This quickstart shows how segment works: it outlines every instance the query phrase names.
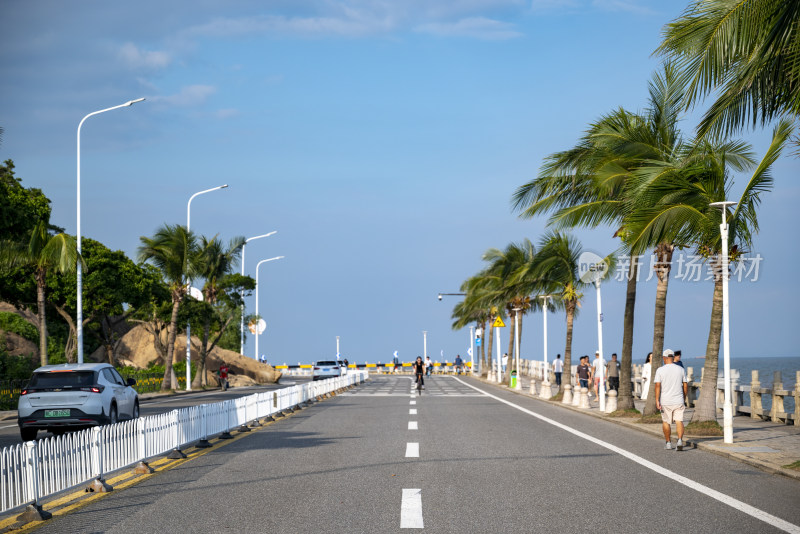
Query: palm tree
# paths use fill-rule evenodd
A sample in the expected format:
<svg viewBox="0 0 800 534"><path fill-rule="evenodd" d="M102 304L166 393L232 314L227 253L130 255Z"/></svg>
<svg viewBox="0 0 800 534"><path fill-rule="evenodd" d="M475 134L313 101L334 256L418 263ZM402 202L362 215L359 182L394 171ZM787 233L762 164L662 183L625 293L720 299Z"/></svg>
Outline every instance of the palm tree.
<svg viewBox="0 0 800 534"><path fill-rule="evenodd" d="M511 243L503 250L492 248L486 251L483 256L484 261L491 262L487 271L499 280L498 292L497 297L503 304L510 320L508 352L510 358L515 354L515 337L518 337L521 345L522 320L525 313L532 308L539 306L537 299L531 299L531 294L541 289L536 273L531 268L536 256L535 246L526 238L522 243ZM512 366L507 366L505 379L510 383ZM520 333L515 332L518 324Z"/></svg>
<svg viewBox="0 0 800 534"><path fill-rule="evenodd" d="M705 114L699 129L700 135L713 131L731 132L750 123L754 126L760 121L763 125L782 115L794 121L800 112L800 26L800 0L697 0L690 5L680 18L668 24L664 30L664 40L655 52L672 58L680 68L682 78L687 90L687 105L690 106L712 92L718 95L716 100Z"/></svg>
<svg viewBox="0 0 800 534"><path fill-rule="evenodd" d="M485 377L492 367L494 332L491 325L499 317L503 317L503 302L499 295L500 281L498 277L491 274L486 268L463 283L459 289L466 292L464 308L484 311L479 316L485 321L480 325L485 333L484 325L488 324L488 338L482 339L482 356L481 375ZM497 354L498 361L502 356Z"/></svg>
<svg viewBox="0 0 800 534"><path fill-rule="evenodd" d="M177 334L177 321L179 308L187 292L185 280L195 277L198 273L198 247L195 235L184 226L166 224L157 230L152 238L140 237L141 245L138 249L138 261L143 262L149 261L160 270L169 287L172 304L172 311L168 332L167 355L165 362L165 373L161 388L162 390L173 389L177 388L177 383L173 383L173 363L175 342Z"/></svg>
<svg viewBox="0 0 800 534"><path fill-rule="evenodd" d="M452 325L453 330L459 330L475 322L476 327L481 331L485 330L488 314L485 308L471 306L474 301L470 302L466 299L455 305L451 318L455 320ZM486 367L485 355L485 346L481 344L483 358L476 354L474 359L477 360L482 370Z"/></svg>
<svg viewBox="0 0 800 534"><path fill-rule="evenodd" d="M68 273L76 271L79 258L75 237L62 233L51 235L48 231L48 225L42 220L34 226L26 246L16 242L6 241L0 242L0 264L10 268L23 266L32 268L36 282L37 292L37 313L38 319L40 362L42 366L48 365L47 344L46 312L46 279L48 271L55 271L61 273Z"/></svg>
<svg viewBox="0 0 800 534"><path fill-rule="evenodd" d="M532 277L538 280L541 287L549 293L558 296L557 305L565 310L567 327L564 354L564 372L562 385L571 384L571 357L573 330L573 324L583 297L580 289L589 284L581 280L579 273L579 258L582 252L581 244L577 239L570 235L557 232L549 232L542 238L536 258L530 268Z"/></svg>
<svg viewBox="0 0 800 534"><path fill-rule="evenodd" d="M205 384L207 354L213 349L234 317L231 313L224 319L216 337L209 346L209 340L212 321L212 316L224 287L221 282L226 275L230 274L238 261L245 238L241 236L230 240L227 249L217 237L210 240L202 236L199 257L199 272L201 277L205 279L203 289L204 301L211 309L204 315L203 334L200 350L200 360L191 387L199 387Z"/></svg>
<svg viewBox="0 0 800 534"><path fill-rule="evenodd" d="M692 421L716 421L716 386L718 371L718 358L722 324L722 290L723 276L719 227L720 211L708 205L712 202L727 199L732 185L731 171L754 170L732 214L726 216L729 225L730 245L729 256L734 260L752 246L752 236L758 231L757 209L760 202L760 195L772 189L771 165L776 161L792 131L790 122L782 119L774 130L772 141L763 159L757 164L753 161L750 146L740 142L714 143L706 140L696 143L691 153L678 157L682 166L658 165L650 172L660 178L648 182L647 187L642 190L642 201L650 204L651 209L639 211L634 224L636 232L646 240L667 240L685 247L693 247L711 264L714 274L711 320L706 350L702 387Z"/></svg>
<svg viewBox="0 0 800 534"><path fill-rule="evenodd" d="M631 377L635 304L639 265L637 252L631 251L627 218L636 205L635 172L649 161L659 161L668 158L680 141L677 125L683 93L674 66L666 63L649 84L649 105L640 115L619 109L602 117L592 125L574 148L548 156L538 178L518 188L513 197L514 209L521 211L521 217L530 218L543 212L552 212L549 224L561 229L577 226L593 227L606 223L617 229L613 236L621 238L623 251L630 257L627 261L627 286L625 307L619 399L618 405L620 410L633 408ZM659 306L656 315L656 324L665 310ZM664 338L656 327L655 340Z"/></svg>

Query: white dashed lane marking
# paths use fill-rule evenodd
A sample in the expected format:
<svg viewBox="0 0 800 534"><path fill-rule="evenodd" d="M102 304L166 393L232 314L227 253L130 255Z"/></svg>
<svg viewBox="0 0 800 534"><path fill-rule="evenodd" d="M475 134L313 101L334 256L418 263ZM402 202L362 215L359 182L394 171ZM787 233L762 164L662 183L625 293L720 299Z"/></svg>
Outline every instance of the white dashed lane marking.
<svg viewBox="0 0 800 534"><path fill-rule="evenodd" d="M409 410L409 415L417 415L417 409L412 409L414 408L410 409Z"/></svg>
<svg viewBox="0 0 800 534"><path fill-rule="evenodd" d="M419 443L411 443L410 441L407 445L405 457L410 458L419 458Z"/></svg>
<svg viewBox="0 0 800 534"><path fill-rule="evenodd" d="M400 528L415 528L420 529L424 528L423 516L422 515L421 489L402 489L401 517Z"/></svg>
<svg viewBox="0 0 800 534"><path fill-rule="evenodd" d="M408 424L408 429L411 430L417 430L418 428L418 423L415 421L410 421Z"/></svg>

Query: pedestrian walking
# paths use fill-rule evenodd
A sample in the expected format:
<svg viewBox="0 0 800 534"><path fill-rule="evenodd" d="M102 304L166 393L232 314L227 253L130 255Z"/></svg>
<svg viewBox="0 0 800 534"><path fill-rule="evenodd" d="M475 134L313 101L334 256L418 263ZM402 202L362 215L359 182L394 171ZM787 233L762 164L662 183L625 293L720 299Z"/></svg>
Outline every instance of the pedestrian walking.
<svg viewBox="0 0 800 534"><path fill-rule="evenodd" d="M559 353L556 359L553 363L553 371L555 376L556 386L561 386L561 382L563 370L563 362Z"/></svg>
<svg viewBox="0 0 800 534"><path fill-rule="evenodd" d="M222 363L219 368L218 373L220 383L220 387L221 387L223 391L227 390L229 386L228 378L229 372L229 368L226 363Z"/></svg>
<svg viewBox="0 0 800 534"><path fill-rule="evenodd" d="M596 398L599 398L599 389L600 380L602 380L603 373L606 363L604 359L600 355L599 351L595 351L595 359L592 364L593 389L595 393Z"/></svg>
<svg viewBox="0 0 800 534"><path fill-rule="evenodd" d="M671 440L671 424L675 423L678 436L676 447L677 451L682 451L684 446L682 438L684 433L683 419L686 399L688 392L688 387L685 371L679 366L674 364L674 352L668 349L663 352L663 366L657 369L654 377L656 401L656 406L662 413L662 427L666 443L664 448L668 450L672 449Z"/></svg>
<svg viewBox="0 0 800 534"><path fill-rule="evenodd" d="M396 373L398 372L399 364L399 359L395 352L395 355L393 359L393 372Z"/></svg>
<svg viewBox="0 0 800 534"><path fill-rule="evenodd" d="M619 377L621 364L617 359L618 357L616 353L612 353L611 360L606 366L608 380L609 390L619 391Z"/></svg>
<svg viewBox="0 0 800 534"><path fill-rule="evenodd" d="M502 358L502 372L505 374L508 361L508 354L506 353L505 352Z"/></svg>
<svg viewBox="0 0 800 534"><path fill-rule="evenodd" d="M589 388L589 381L591 377L591 368L588 363L588 355L580 357L580 363L577 369L577 376L580 388Z"/></svg>
<svg viewBox="0 0 800 534"><path fill-rule="evenodd" d="M642 390L641 395L639 399L646 400L648 396L649 388L651 377L652 368L651 364L652 352L647 355L645 362L642 367Z"/></svg>

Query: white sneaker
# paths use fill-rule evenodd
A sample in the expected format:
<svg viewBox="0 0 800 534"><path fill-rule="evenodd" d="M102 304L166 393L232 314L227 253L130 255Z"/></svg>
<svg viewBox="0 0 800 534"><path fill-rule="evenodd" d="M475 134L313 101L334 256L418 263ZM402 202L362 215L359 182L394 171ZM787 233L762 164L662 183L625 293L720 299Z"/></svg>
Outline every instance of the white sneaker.
<svg viewBox="0 0 800 534"><path fill-rule="evenodd" d="M671 450L672 448L671 442L666 442L665 446L665 450Z"/></svg>
<svg viewBox="0 0 800 534"><path fill-rule="evenodd" d="M680 439L679 438L676 444L676 450L679 451L683 451L683 449L684 445L682 440Z"/></svg>

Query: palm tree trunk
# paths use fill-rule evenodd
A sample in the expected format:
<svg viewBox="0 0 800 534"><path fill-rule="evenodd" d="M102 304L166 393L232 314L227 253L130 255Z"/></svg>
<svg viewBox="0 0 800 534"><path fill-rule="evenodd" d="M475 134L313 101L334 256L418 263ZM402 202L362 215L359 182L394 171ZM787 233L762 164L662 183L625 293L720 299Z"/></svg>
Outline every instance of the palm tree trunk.
<svg viewBox="0 0 800 534"><path fill-rule="evenodd" d="M566 304L566 319L567 323L565 348L564 353L564 368L562 378L561 392L563 391L564 385L571 384L571 352L573 332L573 326L576 303L573 301L568 301Z"/></svg>
<svg viewBox="0 0 800 534"><path fill-rule="evenodd" d="M705 357L703 376L700 393L691 422L715 421L717 416L716 403L717 384L719 360L719 350L722 328L722 310L723 304L722 285L721 258L719 254L715 260L714 270L715 276L710 327Z"/></svg>
<svg viewBox="0 0 800 534"><path fill-rule="evenodd" d="M168 333L167 354L165 365L165 373L162 383L161 390L177 389L177 384L172 384L173 368L173 358L177 333L177 320L180 303L180 298L173 297L173 306Z"/></svg>
<svg viewBox="0 0 800 534"><path fill-rule="evenodd" d="M655 270L658 277L657 290L655 304L653 347L653 356L651 360L652 377L643 416L651 415L656 413L655 383L655 373L661 365L664 342L667 292L671 267L671 262L674 246L670 244L661 244L656 249L657 263Z"/></svg>
<svg viewBox="0 0 800 534"><path fill-rule="evenodd" d="M631 381L632 354L636 292L638 276L638 260L636 255L631 254L627 285L625 310L624 313L624 327L621 354L622 352L621 362L619 391L618 402L618 409L622 410L635 409L632 392Z"/></svg>
<svg viewBox="0 0 800 534"><path fill-rule="evenodd" d="M479 325L482 333L480 349L480 363L481 374L483 374L487 366L486 358L485 337L486 339L485 329L486 321L479 322Z"/></svg>
<svg viewBox="0 0 800 534"><path fill-rule="evenodd" d="M47 343L45 296L45 278L46 272L42 269L37 269L36 275L37 291L37 309L39 332L39 342L40 362L43 367L48 364Z"/></svg>
<svg viewBox="0 0 800 534"><path fill-rule="evenodd" d="M55 304L54 306L57 312L64 319L68 326L69 330L64 351L68 363L75 363L76 339L76 330L74 322L71 316L61 307Z"/></svg>
<svg viewBox="0 0 800 534"><path fill-rule="evenodd" d="M199 361L196 367L195 377L192 382L192 388L198 388L203 385L205 374L205 366L208 349L208 345L211 323L210 317L205 320L203 335L199 355Z"/></svg>

